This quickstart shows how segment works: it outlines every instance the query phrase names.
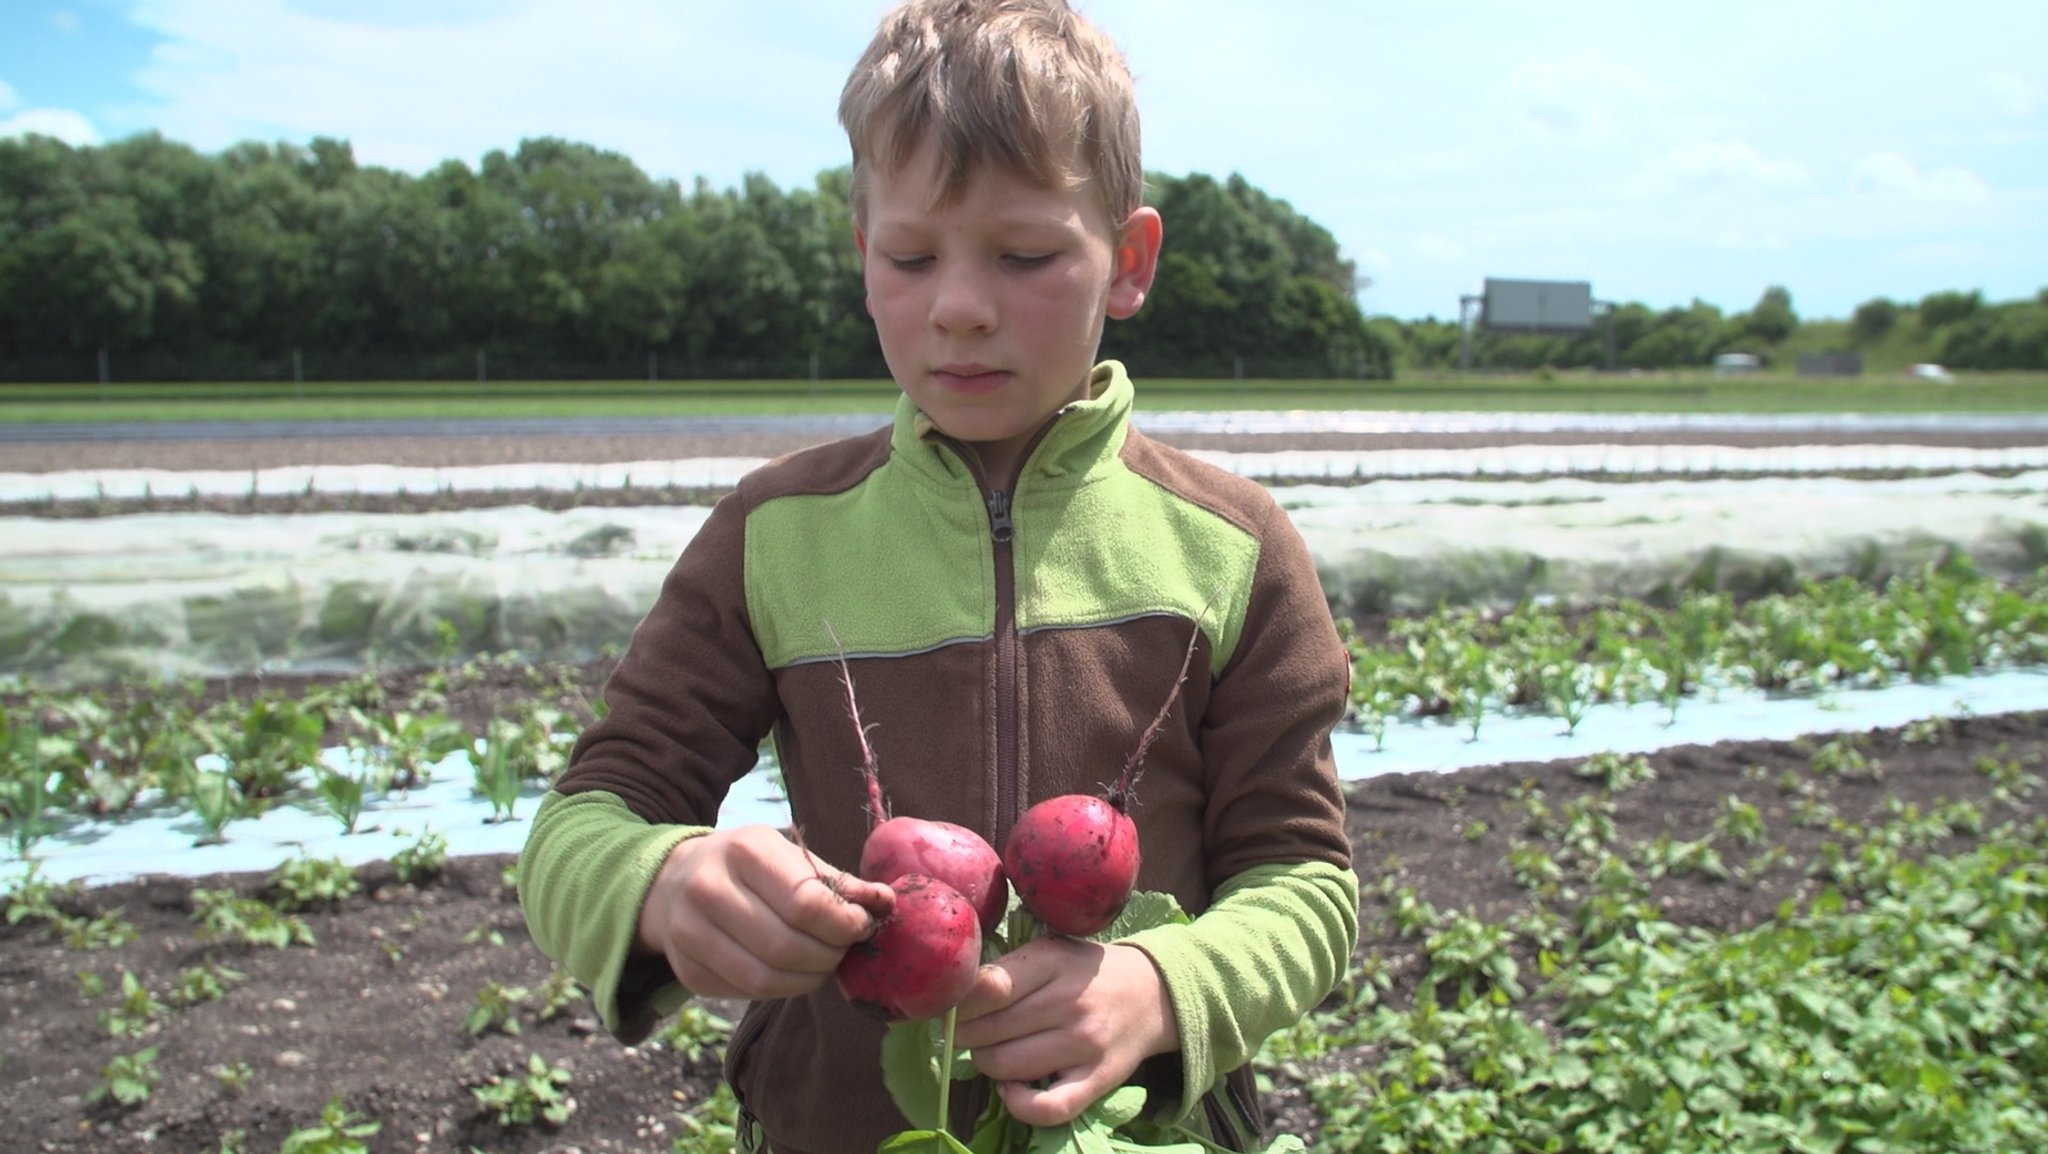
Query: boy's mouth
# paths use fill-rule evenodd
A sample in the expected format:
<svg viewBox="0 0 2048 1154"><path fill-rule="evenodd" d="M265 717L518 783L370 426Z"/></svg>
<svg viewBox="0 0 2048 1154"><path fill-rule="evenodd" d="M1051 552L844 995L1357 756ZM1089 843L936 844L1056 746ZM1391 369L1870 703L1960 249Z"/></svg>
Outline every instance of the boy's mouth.
<svg viewBox="0 0 2048 1154"><path fill-rule="evenodd" d="M932 374L935 382L948 391L971 394L991 392L999 389L1014 376L1009 372L978 364L956 363L937 367Z"/></svg>

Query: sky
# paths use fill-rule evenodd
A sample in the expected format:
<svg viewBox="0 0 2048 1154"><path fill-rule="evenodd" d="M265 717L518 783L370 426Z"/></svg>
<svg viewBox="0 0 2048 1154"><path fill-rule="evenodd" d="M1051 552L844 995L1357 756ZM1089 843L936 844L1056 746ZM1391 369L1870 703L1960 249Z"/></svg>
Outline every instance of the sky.
<svg viewBox="0 0 2048 1154"><path fill-rule="evenodd" d="M1488 277L1590 281L1595 299L1673 308L1699 298L1734 313L1779 284L1803 318L1843 318L1875 296L1910 302L1937 290L1979 290L1992 302L2035 296L2048 274L2048 0L1742 0L1681 4L1620 0L1265 0L1078 0L1076 6L1119 41L1137 79L1149 171L1239 175L1328 228L1361 274L1361 304L1373 315L1452 318ZM349 140L360 162L414 172L552 135L622 152L655 177L728 186L755 171L788 188L848 159L835 114L838 90L886 6L879 0L0 0L0 137L39 131L83 147L153 130L211 154L240 141Z"/></svg>

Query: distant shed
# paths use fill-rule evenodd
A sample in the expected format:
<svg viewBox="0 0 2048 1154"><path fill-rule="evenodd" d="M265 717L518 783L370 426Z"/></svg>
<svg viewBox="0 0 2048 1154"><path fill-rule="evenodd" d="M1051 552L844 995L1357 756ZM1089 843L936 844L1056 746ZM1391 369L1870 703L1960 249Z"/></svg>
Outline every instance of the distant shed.
<svg viewBox="0 0 2048 1154"><path fill-rule="evenodd" d="M1802 354L1798 359L1798 375L1805 377L1860 377L1863 371L1863 361L1860 354L1848 352L1827 352L1829 353Z"/></svg>
<svg viewBox="0 0 2048 1154"><path fill-rule="evenodd" d="M1746 375L1758 372L1762 366L1762 360L1759 355L1747 353L1732 352L1716 355L1714 362L1715 375L1725 377Z"/></svg>

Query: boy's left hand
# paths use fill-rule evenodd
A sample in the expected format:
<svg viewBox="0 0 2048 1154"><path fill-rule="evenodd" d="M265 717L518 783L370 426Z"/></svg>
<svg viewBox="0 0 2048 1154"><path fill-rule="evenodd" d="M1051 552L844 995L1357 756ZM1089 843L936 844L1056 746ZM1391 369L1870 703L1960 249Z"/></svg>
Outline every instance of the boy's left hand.
<svg viewBox="0 0 2048 1154"><path fill-rule="evenodd" d="M1097 1100L1126 1081L1144 1058L1179 1048L1178 1028L1164 983L1149 957L1136 947L1091 943L1060 937L1040 937L984 967L957 1013L956 1045L971 1051L976 1068L993 1079L1011 1116L1030 1126L1053 1126L1072 1120Z"/></svg>

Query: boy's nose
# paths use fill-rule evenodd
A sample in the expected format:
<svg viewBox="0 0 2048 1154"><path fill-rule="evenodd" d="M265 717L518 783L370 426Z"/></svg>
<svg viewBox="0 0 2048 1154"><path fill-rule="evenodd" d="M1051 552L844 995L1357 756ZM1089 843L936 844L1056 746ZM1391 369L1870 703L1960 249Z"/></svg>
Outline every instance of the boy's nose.
<svg viewBox="0 0 2048 1154"><path fill-rule="evenodd" d="M965 332L988 331L995 327L997 315L994 299L983 279L970 270L963 269L939 274L932 305L931 318L935 327L948 332Z"/></svg>

